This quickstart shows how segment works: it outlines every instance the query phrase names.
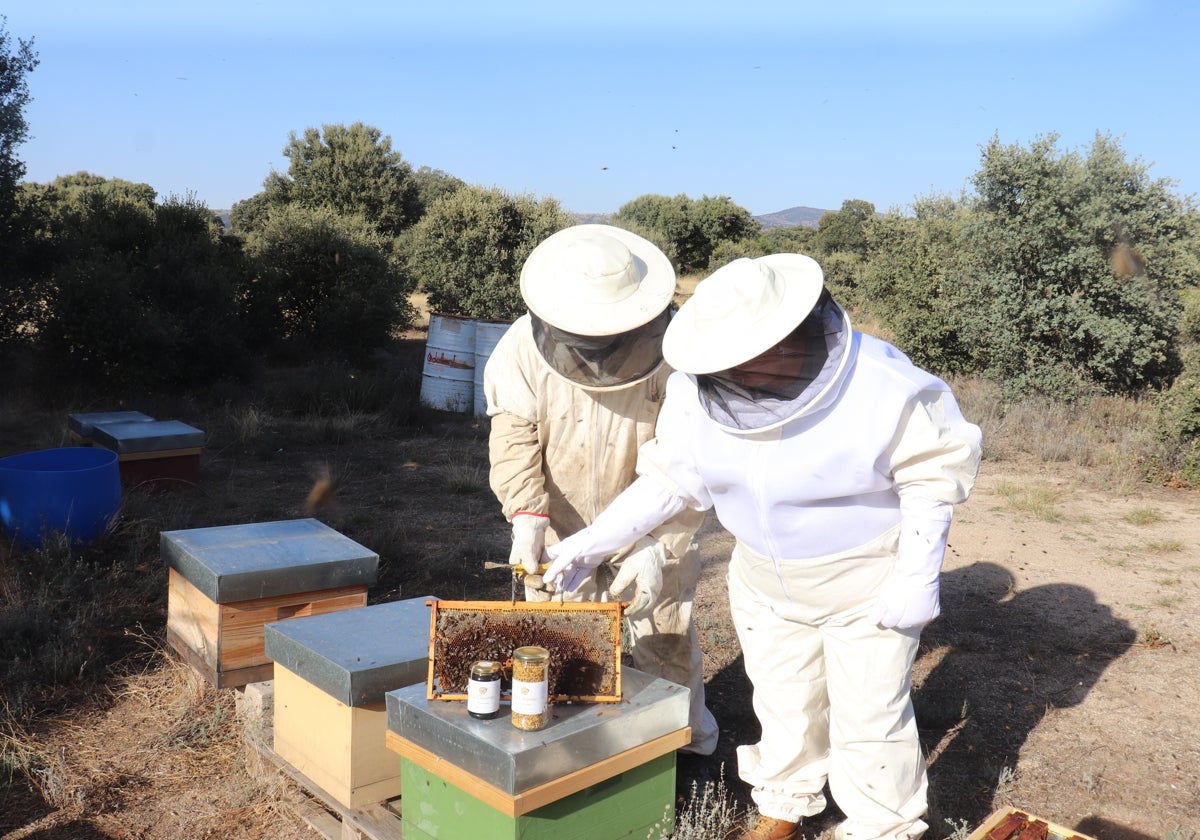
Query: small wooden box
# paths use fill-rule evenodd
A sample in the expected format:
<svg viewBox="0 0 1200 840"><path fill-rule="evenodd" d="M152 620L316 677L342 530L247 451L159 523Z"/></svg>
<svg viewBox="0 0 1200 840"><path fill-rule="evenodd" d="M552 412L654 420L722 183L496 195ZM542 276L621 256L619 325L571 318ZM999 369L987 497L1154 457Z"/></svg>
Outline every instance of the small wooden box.
<svg viewBox="0 0 1200 840"><path fill-rule="evenodd" d="M132 422L143 422L154 421L153 417L137 411L112 411L108 412L96 412L72 413L68 414L68 435L73 443L86 446L92 445L94 430L97 426L113 423Z"/></svg>
<svg viewBox="0 0 1200 840"><path fill-rule="evenodd" d="M360 609L270 624L265 627L265 654L274 660L274 752L342 806L353 809L401 795L400 766L386 744L386 691L424 681L427 666L429 613L426 597L364 607Z"/></svg>
<svg viewBox="0 0 1200 840"><path fill-rule="evenodd" d="M161 532L160 552L169 569L167 620L167 642L192 666L219 689L271 679L275 666L264 650L264 625L287 618L316 615L366 606L368 586L376 581L379 556L315 519L295 520Z"/></svg>
<svg viewBox="0 0 1200 840"><path fill-rule="evenodd" d="M1002 824L1006 824L1010 827L1019 826L1025 823L1040 824L1045 827L1047 840L1094 840L1096 839L1064 827L1016 808L1008 807L999 809L993 813L977 828L969 836L966 840L985 840L995 832L1007 834L1005 829L1001 829Z"/></svg>
<svg viewBox="0 0 1200 840"><path fill-rule="evenodd" d="M204 444L204 434L201 430L176 420L139 421L103 423L93 426L93 440L95 444L117 452L122 481L128 486L149 489L164 489L184 485L196 485L199 481L199 458Z"/></svg>

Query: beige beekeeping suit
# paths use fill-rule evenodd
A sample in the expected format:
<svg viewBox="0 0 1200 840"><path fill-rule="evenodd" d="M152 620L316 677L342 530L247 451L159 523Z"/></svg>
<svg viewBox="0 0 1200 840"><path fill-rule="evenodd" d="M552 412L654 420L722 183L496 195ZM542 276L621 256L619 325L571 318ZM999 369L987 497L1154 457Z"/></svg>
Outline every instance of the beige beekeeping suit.
<svg viewBox="0 0 1200 840"><path fill-rule="evenodd" d="M653 438L670 370L664 364L646 379L624 386L593 390L569 381L551 369L535 345L529 314L517 320L496 345L485 367L484 385L490 422L490 483L507 520L521 512L549 515L546 544L551 545L583 528L636 478L637 453L641 444ZM693 600L701 562L692 538L703 519L702 511L687 510L656 529L651 535L663 543L669 555L663 571L663 589L650 616L631 622L634 667L688 687L692 693L692 751L708 754L716 748L717 724L705 707L701 650L692 619ZM604 600L614 566L628 553L629 547L605 564L576 590L562 595L569 600ZM543 600L550 596L543 590L527 586L527 599Z"/></svg>

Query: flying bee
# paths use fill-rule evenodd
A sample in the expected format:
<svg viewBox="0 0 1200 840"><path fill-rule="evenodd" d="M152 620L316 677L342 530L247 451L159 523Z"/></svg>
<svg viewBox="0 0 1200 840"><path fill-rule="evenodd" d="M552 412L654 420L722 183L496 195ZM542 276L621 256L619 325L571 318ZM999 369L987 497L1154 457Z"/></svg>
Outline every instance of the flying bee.
<svg viewBox="0 0 1200 840"><path fill-rule="evenodd" d="M1127 243L1122 242L1115 246L1109 256L1110 265L1117 276L1123 278L1143 275L1146 269L1146 261L1135 248Z"/></svg>
<svg viewBox="0 0 1200 840"><path fill-rule="evenodd" d="M310 516L332 503L337 487L337 481L328 465L324 464L319 469L313 484L306 498L304 509L306 514Z"/></svg>

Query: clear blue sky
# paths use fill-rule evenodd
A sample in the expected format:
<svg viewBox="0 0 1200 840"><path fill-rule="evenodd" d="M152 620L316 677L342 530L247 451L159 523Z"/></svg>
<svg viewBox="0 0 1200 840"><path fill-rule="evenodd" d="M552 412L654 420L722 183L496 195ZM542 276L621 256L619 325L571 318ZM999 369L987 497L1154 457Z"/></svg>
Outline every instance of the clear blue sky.
<svg viewBox="0 0 1200 840"><path fill-rule="evenodd" d="M1060 149L1085 151L1098 131L1115 136L1128 156L1150 164L1151 177L1172 179L1180 195L1200 194L1200 4L1190 0L780 0L648 0L578 3L567 0L352 0L309 2L298 0L7 0L1 8L11 40L33 38L42 64L27 78L33 100L26 110L32 138L17 150L34 182L81 170L151 184L161 196L191 194L216 210L257 193L271 169L285 171L288 133L312 126L361 121L380 129L409 163L446 171L470 183L559 200L571 212L610 212L641 194L725 195L757 215L801 205L837 210L845 199L867 199L882 211L932 193L959 194L980 166L980 149L992 136L1025 146L1041 134L1058 133Z"/></svg>

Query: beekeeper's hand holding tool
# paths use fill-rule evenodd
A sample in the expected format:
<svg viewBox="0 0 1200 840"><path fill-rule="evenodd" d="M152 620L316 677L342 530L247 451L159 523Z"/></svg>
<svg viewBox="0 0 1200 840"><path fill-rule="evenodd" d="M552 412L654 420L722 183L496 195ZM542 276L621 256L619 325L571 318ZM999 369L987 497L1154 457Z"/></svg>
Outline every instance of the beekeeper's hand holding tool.
<svg viewBox="0 0 1200 840"><path fill-rule="evenodd" d="M511 521L512 529L512 545L509 557L509 565L523 569L526 574L537 574L544 547L545 533L549 523L549 515L522 511L514 514Z"/></svg>

